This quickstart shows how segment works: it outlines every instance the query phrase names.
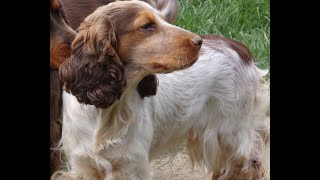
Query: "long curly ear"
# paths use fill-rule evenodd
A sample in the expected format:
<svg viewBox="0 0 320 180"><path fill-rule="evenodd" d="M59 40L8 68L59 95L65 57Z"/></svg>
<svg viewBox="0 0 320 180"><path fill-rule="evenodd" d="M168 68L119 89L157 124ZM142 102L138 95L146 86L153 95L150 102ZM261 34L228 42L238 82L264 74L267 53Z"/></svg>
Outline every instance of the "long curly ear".
<svg viewBox="0 0 320 180"><path fill-rule="evenodd" d="M112 24L105 18L102 20L93 16L88 18L79 26L79 32L72 44L72 52L71 57L60 66L59 72L60 78L64 84L66 92L71 92L77 99L81 103L94 105L99 108L106 108L113 104L118 99L119 99L126 84L124 77L124 67L115 50L117 40Z"/></svg>

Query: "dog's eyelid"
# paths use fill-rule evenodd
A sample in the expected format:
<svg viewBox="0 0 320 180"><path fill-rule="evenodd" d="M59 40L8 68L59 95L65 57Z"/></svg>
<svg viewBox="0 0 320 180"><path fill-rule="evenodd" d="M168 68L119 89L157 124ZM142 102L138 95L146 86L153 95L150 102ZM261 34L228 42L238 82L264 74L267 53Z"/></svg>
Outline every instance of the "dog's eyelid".
<svg viewBox="0 0 320 180"><path fill-rule="evenodd" d="M156 24L152 22L149 22L145 24L138 29L141 29L142 31L151 30L156 30Z"/></svg>

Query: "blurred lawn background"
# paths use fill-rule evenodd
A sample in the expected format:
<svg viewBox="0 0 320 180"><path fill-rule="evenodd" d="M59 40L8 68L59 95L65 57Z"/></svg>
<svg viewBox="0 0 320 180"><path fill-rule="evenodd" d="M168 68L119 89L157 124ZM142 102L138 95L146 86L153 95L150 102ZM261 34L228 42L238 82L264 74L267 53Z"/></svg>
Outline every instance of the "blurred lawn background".
<svg viewBox="0 0 320 180"><path fill-rule="evenodd" d="M269 68L270 58L270 0L179 0L180 8L177 19L176 25L199 34L215 34L234 39L245 45L251 50L259 68Z"/></svg>

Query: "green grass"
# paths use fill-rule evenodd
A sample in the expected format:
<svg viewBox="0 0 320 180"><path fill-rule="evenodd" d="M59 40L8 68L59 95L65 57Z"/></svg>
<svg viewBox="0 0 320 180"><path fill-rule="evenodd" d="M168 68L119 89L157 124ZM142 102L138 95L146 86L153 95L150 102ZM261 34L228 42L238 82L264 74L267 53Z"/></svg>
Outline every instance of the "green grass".
<svg viewBox="0 0 320 180"><path fill-rule="evenodd" d="M270 7L270 0L193 0L180 0L180 8L176 23L176 25L189 30L195 33L202 34L215 34L234 39L246 45L250 49L254 56L258 66L261 68L268 68L270 60Z"/></svg>

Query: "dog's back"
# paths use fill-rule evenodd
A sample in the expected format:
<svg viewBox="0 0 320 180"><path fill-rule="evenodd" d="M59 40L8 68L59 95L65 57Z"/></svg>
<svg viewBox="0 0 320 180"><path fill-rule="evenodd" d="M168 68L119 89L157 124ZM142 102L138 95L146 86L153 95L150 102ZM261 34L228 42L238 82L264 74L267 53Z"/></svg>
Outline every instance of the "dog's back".
<svg viewBox="0 0 320 180"><path fill-rule="evenodd" d="M226 38L215 36L204 37L204 42L200 53L201 55L196 63L187 69L167 74L158 74L159 84L157 96L145 100L148 104L148 112L156 109L153 121L154 130L152 143L150 153L151 158L169 149L176 150L182 142L186 142L187 146L187 150L192 160L216 172L227 159L222 159L224 153L230 151L251 160L248 164L259 164L253 165L252 176L256 177L267 176L258 173L262 173L260 166L267 172L269 171L268 158L269 126L269 118L266 113L269 107L269 81L264 78L267 72L258 69L252 59L246 59L245 57L252 57L249 50L239 43ZM229 173L235 175L239 173L233 172ZM221 173L218 177L224 176ZM233 47L230 43L235 43ZM234 167L230 169L238 169Z"/></svg>

